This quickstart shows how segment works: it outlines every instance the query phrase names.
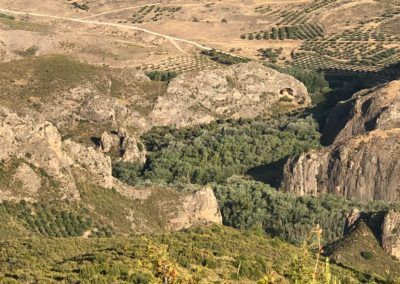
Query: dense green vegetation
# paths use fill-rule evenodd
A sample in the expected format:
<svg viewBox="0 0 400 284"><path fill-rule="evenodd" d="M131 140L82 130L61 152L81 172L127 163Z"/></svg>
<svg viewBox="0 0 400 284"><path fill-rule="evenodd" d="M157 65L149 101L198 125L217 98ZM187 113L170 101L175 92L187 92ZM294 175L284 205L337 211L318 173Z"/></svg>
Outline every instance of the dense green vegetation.
<svg viewBox="0 0 400 284"><path fill-rule="evenodd" d="M326 283L328 274L344 281L356 282L355 273L335 266L328 268L322 262L314 273L315 254L310 254L305 250L290 245L278 239L266 237L265 235L249 232L241 232L226 227L215 226L208 228L195 228L171 234L150 235L126 237L86 239L69 238L53 239L47 238L4 241L0 242L0 282L5 283L45 283L59 281L70 283L204 283L239 280L243 283L253 283L263 278L264 283L283 283L299 281L305 283L314 278L320 283Z"/></svg>
<svg viewBox="0 0 400 284"><path fill-rule="evenodd" d="M173 71L160 71L154 70L156 71L150 71L145 73L151 80L156 81L160 81L169 82L178 75L178 73Z"/></svg>
<svg viewBox="0 0 400 284"><path fill-rule="evenodd" d="M400 204L395 204L389 205L382 202L376 202L369 204L364 204L348 201L343 198L329 195L320 197L297 197L274 189L264 183L253 181L248 181L236 178L224 185L213 185L216 196L219 201L225 226L227 225L242 229L257 228L262 228L269 234L273 236L278 236L283 239L294 243L299 244L305 240L312 229L318 224L322 227L323 233L323 243L330 243L337 240L342 237L345 223L346 215L354 208L369 211L376 211L385 210L389 208L400 208Z"/></svg>
<svg viewBox="0 0 400 284"><path fill-rule="evenodd" d="M250 59L240 57L236 56L233 56L229 54L218 51L213 49L214 50L205 50L201 52L202 54L210 57L210 59L219 63L227 65L231 65L235 64L242 63L250 61Z"/></svg>
<svg viewBox="0 0 400 284"><path fill-rule="evenodd" d="M283 116L273 119L219 121L210 124L181 129L167 128L157 128L145 134L142 138L148 152L147 162L143 167L133 164L121 163L114 166L114 176L134 185L138 180L149 180L168 183L179 182L183 183L206 184L212 182L223 183L233 175L242 175L247 173L255 167L280 162L290 156L299 154L310 149L318 147L320 135L317 130L317 125L311 117L302 118L298 116Z"/></svg>
<svg viewBox="0 0 400 284"><path fill-rule="evenodd" d="M284 67L276 65L267 65L267 66L276 70L279 72L293 76L295 78L301 82L306 86L309 93L313 95L319 94L323 94L327 93L330 89L329 82L326 80L324 72L293 67Z"/></svg>

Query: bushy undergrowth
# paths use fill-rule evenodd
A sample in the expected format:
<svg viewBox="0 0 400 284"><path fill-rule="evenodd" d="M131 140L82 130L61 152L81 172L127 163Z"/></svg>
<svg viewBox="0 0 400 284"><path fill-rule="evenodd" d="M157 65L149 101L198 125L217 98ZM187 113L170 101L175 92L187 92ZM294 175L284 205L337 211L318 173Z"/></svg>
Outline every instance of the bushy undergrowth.
<svg viewBox="0 0 400 284"><path fill-rule="evenodd" d="M112 229L108 227L95 228L92 218L88 217L88 214L85 214L85 209L80 209L75 211L71 210L61 210L57 209L53 206L37 203L29 203L22 201L17 203L11 202L4 202L0 204L0 208L12 218L19 222L33 234L38 234L45 237L75 237L82 236L87 230L91 230L91 236L111 236L113 233Z"/></svg>
<svg viewBox="0 0 400 284"><path fill-rule="evenodd" d="M160 71L154 70L156 71L149 71L145 73L147 77L154 81L160 81L169 82L178 75L178 73L173 71Z"/></svg>
<svg viewBox="0 0 400 284"><path fill-rule="evenodd" d="M321 226L323 233L323 243L330 243L339 239L343 236L343 232L345 224L346 215L354 208L367 211L377 211L386 210L389 208L400 208L400 204L388 204L384 202L376 202L365 204L349 201L337 196L329 195L318 197L305 196L303 197L297 197L290 194L278 191L263 183L235 178L225 185L213 185L214 191L219 202L223 218L224 224L237 228L243 229L256 228L263 228L268 234L279 237L292 243L299 244L305 240L310 232L317 224Z"/></svg>
<svg viewBox="0 0 400 284"><path fill-rule="evenodd" d="M311 117L302 118L295 116L280 116L282 117L267 120L263 119L214 122L210 124L181 129L167 128L156 128L145 134L142 138L148 152L147 162L143 168L135 164L121 163L114 166L114 175L119 178L131 184L148 179L159 182L171 183L175 182L199 184L203 185L212 182L223 183L231 176L245 174L255 167L282 161L289 157L319 146L320 135L317 130L317 125Z"/></svg>
<svg viewBox="0 0 400 284"><path fill-rule="evenodd" d="M297 279L303 279L306 272L312 270L316 262L314 256L304 254L303 250L277 239L270 238L264 235L251 232L242 232L226 227L215 226L208 228L194 228L170 234L109 238L84 239L70 238L63 239L49 238L4 241L0 242L0 283L51 283L55 282L78 283L232 283L255 283L260 279L280 279L279 283L293 282ZM330 272L344 280L356 280L353 272L333 266ZM316 273L318 280L323 278L324 268L322 262ZM315 283L325 283L320 281Z"/></svg>
<svg viewBox="0 0 400 284"><path fill-rule="evenodd" d="M218 51L213 49L214 50L205 50L201 52L204 55L209 56L210 59L219 63L226 65L230 65L248 62L251 59L248 59L236 56L233 56L229 54Z"/></svg>

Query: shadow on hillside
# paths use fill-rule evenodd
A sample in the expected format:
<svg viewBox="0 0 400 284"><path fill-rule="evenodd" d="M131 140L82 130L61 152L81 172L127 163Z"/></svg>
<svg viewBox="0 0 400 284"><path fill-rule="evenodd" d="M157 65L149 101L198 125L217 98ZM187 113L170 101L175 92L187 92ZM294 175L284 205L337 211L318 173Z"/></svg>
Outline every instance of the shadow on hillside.
<svg viewBox="0 0 400 284"><path fill-rule="evenodd" d="M282 159L275 162L254 167L249 170L245 173L255 180L258 181L266 183L272 186L272 187L279 188L279 185L280 187L283 176L283 169L285 164L288 159L288 157Z"/></svg>
<svg viewBox="0 0 400 284"><path fill-rule="evenodd" d="M326 127L327 118L331 115L333 111L341 111L335 115L342 117L347 117L349 114L350 108L334 108L338 102L344 101L350 99L352 95L361 90L375 87L379 85L393 80L400 79L400 63L397 63L386 68L378 72L360 72L336 70L320 70L325 72L325 77L329 84L331 91L326 94L323 101L306 112L305 115L313 115L319 124L320 131L322 135L321 141L322 145L327 146L331 144L336 136L345 125L345 123L340 123L333 128L331 126Z"/></svg>

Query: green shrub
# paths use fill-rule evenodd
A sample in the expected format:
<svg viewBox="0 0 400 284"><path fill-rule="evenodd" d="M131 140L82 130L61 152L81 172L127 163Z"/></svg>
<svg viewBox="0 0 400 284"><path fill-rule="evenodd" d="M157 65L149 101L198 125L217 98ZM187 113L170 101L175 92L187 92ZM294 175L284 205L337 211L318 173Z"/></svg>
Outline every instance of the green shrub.
<svg viewBox="0 0 400 284"><path fill-rule="evenodd" d="M174 71L159 71L155 70L157 71L149 71L145 73L147 77L148 77L153 81L160 81L169 82L178 75L178 73Z"/></svg>
<svg viewBox="0 0 400 284"><path fill-rule="evenodd" d="M205 50L201 52L202 54L210 57L210 59L219 63L227 65L231 65L241 63L250 61L250 59L234 56L221 52L218 51L213 49L214 50Z"/></svg>
<svg viewBox="0 0 400 284"><path fill-rule="evenodd" d="M372 260L374 258L374 254L372 252L368 251L364 251L360 253L362 254L361 255L364 259L368 260Z"/></svg>

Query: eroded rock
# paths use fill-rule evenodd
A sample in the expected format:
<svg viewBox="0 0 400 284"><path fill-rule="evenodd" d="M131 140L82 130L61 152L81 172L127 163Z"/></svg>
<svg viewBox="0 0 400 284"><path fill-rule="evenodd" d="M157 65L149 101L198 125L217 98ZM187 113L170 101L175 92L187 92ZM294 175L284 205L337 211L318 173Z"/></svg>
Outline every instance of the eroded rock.
<svg viewBox="0 0 400 284"><path fill-rule="evenodd" d="M374 89L356 94L351 101L351 107L344 126L335 137L335 142L330 146L318 151L311 151L289 160L285 166L282 185L283 190L299 195L316 195L330 193L343 196L349 199L361 201L383 200L388 201L400 201L400 134L398 110L400 106L400 82L396 81ZM344 123L338 121L338 125Z"/></svg>
<svg viewBox="0 0 400 284"><path fill-rule="evenodd" d="M170 220L168 227L173 230L178 230L189 227L199 225L205 225L214 223L218 224L222 224L222 217L219 208L217 200L211 188L209 187L205 187L190 194L186 196L182 199L182 209L184 210L179 210L177 216Z"/></svg>
<svg viewBox="0 0 400 284"><path fill-rule="evenodd" d="M345 229L343 234L346 236L350 235L353 231L357 229L360 224L363 223L370 229L379 243L382 247L385 252L399 260L400 260L400 212L393 210L369 213L361 212L356 209L351 212L347 216Z"/></svg>
<svg viewBox="0 0 400 284"><path fill-rule="evenodd" d="M195 124L207 123L218 118L251 118L270 113L277 105L282 104L295 108L309 106L311 100L304 85L292 77L281 73L257 63L252 62L213 70L191 72L180 75L170 82L166 95L159 97L150 115L150 122L154 125L170 125L183 126Z"/></svg>

